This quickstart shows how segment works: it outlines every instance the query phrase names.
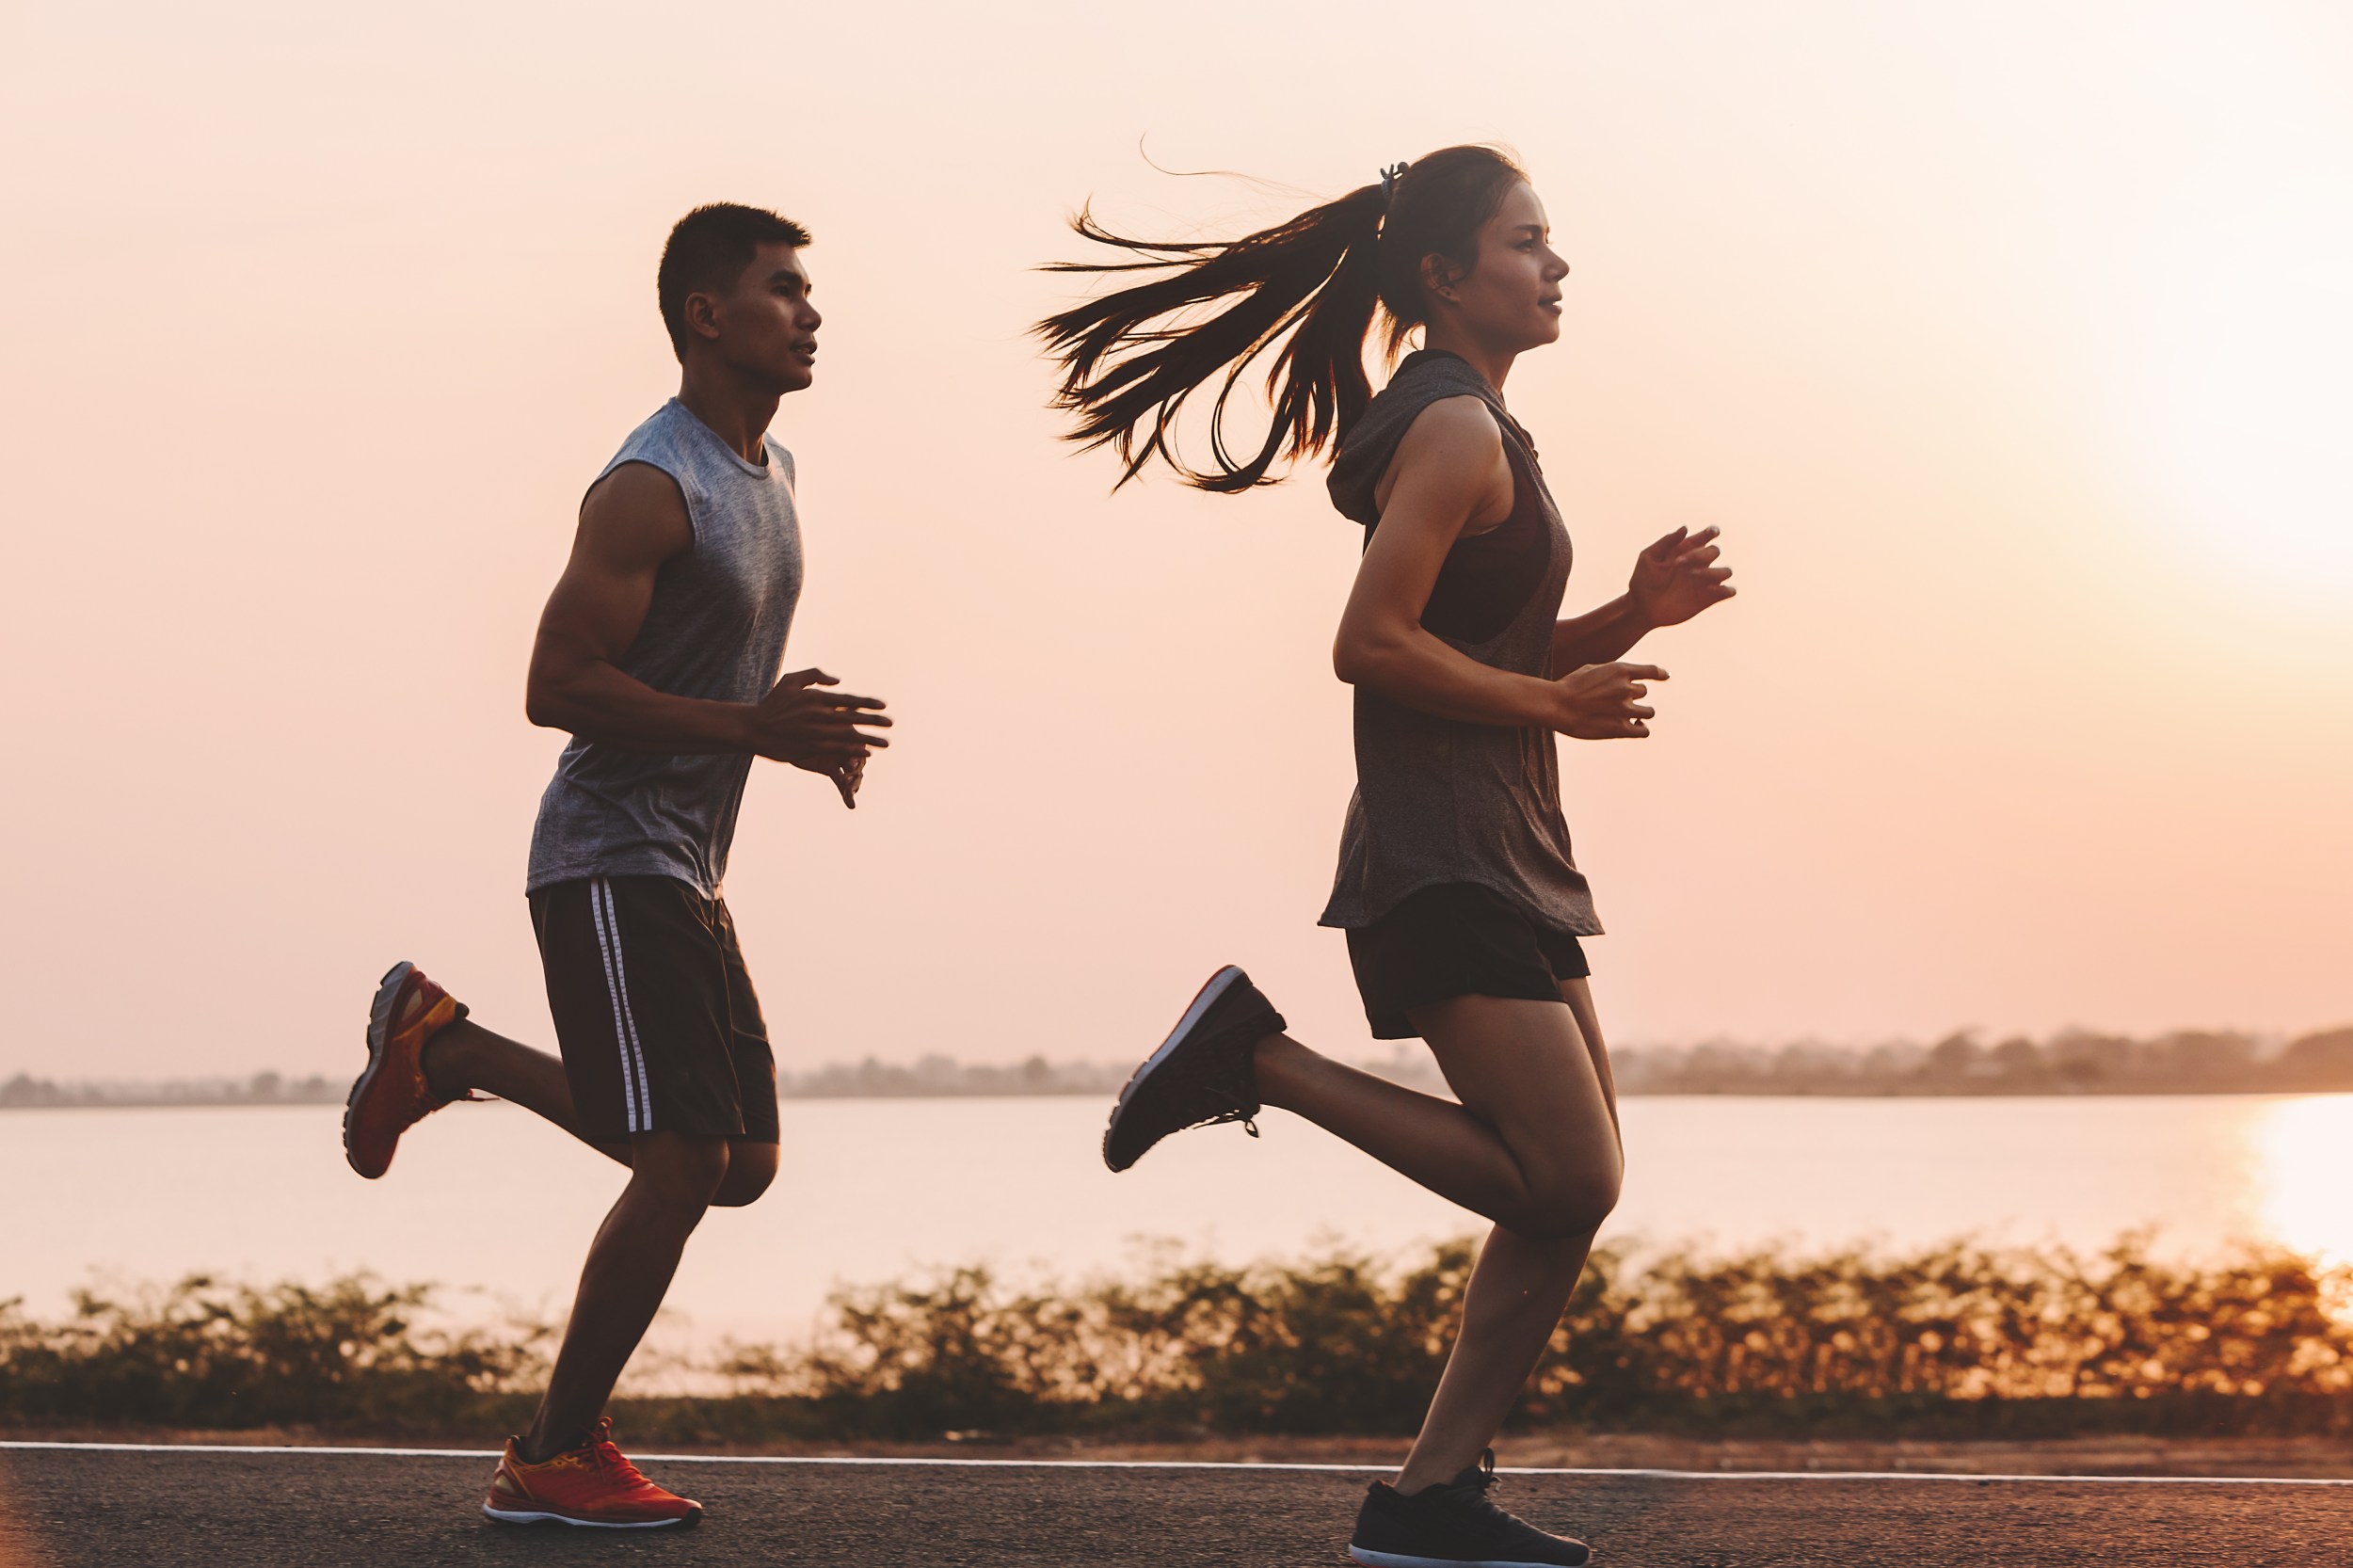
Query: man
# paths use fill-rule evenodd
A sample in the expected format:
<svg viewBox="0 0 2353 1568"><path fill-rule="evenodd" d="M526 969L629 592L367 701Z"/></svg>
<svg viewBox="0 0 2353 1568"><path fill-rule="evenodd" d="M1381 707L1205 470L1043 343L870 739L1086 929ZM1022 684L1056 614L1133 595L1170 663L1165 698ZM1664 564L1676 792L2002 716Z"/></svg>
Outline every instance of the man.
<svg viewBox="0 0 2353 1568"><path fill-rule="evenodd" d="M803 574L791 454L766 434L782 396L810 385L818 326L798 225L762 209L718 203L693 211L672 230L659 267L660 310L682 367L679 394L635 430L584 496L571 556L544 610L529 671L526 715L571 733L536 818L527 886L562 1060L490 1032L409 963L397 964L379 984L368 1023L368 1063L350 1092L344 1130L347 1159L362 1177L382 1176L405 1129L452 1100L488 1095L523 1105L629 1167L629 1182L594 1239L548 1389L530 1431L508 1441L484 1508L493 1519L634 1529L696 1524L701 1509L644 1479L610 1442L603 1406L664 1295L687 1240L709 1206L739 1207L759 1198L777 1170L774 1058L720 888L737 810L753 758L765 757L829 776L849 807L886 718L879 700L828 692L834 679L813 668L776 679Z"/></svg>

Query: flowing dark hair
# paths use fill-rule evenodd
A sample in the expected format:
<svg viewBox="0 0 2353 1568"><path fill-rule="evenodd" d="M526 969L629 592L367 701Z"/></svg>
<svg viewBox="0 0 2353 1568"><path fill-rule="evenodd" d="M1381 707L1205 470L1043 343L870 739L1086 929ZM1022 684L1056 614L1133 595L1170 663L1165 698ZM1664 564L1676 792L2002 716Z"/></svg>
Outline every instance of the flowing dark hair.
<svg viewBox="0 0 2353 1568"><path fill-rule="evenodd" d="M1046 270L1074 273L1164 273L1048 318L1035 327L1064 371L1052 406L1078 416L1066 438L1090 450L1111 444L1124 466L1120 486L1136 477L1156 455L1197 488L1227 493L1279 481L1269 469L1335 446L1371 400L1363 355L1377 309L1388 317L1385 353L1393 360L1411 329L1426 321L1422 262L1434 254L1462 273L1476 263L1478 235L1525 173L1511 153L1497 148L1469 144L1438 151L1276 226L1230 242L1162 243L1116 235L1083 209L1072 222L1077 233L1139 259L1053 264ZM1228 403L1247 370L1272 347L1276 350L1265 382L1273 409L1267 435L1256 453L1239 461L1225 434ZM1191 468L1176 453L1173 427L1190 394L1224 373L1209 422L1212 467Z"/></svg>

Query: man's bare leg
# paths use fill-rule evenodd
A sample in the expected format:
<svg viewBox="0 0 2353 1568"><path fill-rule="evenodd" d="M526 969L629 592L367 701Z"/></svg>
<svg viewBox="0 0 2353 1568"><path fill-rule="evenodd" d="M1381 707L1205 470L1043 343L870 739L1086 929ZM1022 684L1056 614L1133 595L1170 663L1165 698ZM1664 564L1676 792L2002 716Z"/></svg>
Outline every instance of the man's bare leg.
<svg viewBox="0 0 2353 1568"><path fill-rule="evenodd" d="M592 1139L578 1128L568 1077L561 1059L499 1034L467 1018L458 1020L436 1033L424 1046L421 1060L433 1091L451 1097L473 1090L522 1106L625 1167L635 1165L632 1141ZM750 1140L720 1140L728 1154L724 1174L708 1201L711 1207L743 1207L759 1198L771 1183L777 1168L778 1145Z"/></svg>
<svg viewBox="0 0 2353 1568"><path fill-rule="evenodd" d="M561 1059L494 1032L468 1017L459 1019L436 1032L423 1047L419 1060L433 1092L453 1098L473 1090L525 1108L624 1165L633 1163L628 1143L590 1139L579 1129L566 1070Z"/></svg>
<svg viewBox="0 0 2353 1568"><path fill-rule="evenodd" d="M519 1446L526 1463L539 1463L581 1444L608 1401L617 1379L662 1304L684 1247L728 1176L731 1149L728 1140L653 1131L631 1137L631 1180L597 1233L584 1266L564 1339L537 1416Z"/></svg>

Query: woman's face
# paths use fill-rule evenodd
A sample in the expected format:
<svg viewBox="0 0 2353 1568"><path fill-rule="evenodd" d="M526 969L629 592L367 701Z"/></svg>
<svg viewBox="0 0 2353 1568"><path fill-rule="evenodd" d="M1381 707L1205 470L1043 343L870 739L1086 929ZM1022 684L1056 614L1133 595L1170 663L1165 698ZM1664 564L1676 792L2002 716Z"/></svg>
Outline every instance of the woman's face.
<svg viewBox="0 0 2353 1568"><path fill-rule="evenodd" d="M1549 226L1543 204L1529 184L1515 184L1479 234L1476 260L1468 273L1449 277L1443 258L1432 257L1426 265L1436 275L1429 279L1437 308L1454 315L1462 329L1490 349L1511 354L1557 341L1560 335L1561 283L1571 269L1549 244Z"/></svg>

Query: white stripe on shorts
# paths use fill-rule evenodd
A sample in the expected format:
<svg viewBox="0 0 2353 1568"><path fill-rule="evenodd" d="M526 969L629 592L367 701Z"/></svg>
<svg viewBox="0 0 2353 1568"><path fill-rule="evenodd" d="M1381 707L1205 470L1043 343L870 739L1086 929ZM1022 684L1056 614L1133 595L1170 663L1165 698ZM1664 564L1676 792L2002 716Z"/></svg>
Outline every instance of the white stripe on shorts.
<svg viewBox="0 0 2353 1568"><path fill-rule="evenodd" d="M617 910L609 879L600 879L612 942L612 952L622 1015L627 1027L629 1058L635 1076L635 1089L641 1125L635 1130L653 1131L652 1106L641 1042L635 1027L626 974L626 966L619 936Z"/></svg>
<svg viewBox="0 0 2353 1568"><path fill-rule="evenodd" d="M616 925L609 930L604 901L604 879L591 880L588 895L614 1016L625 1096L625 1128L632 1134L640 1129L638 1098L631 1056L632 1038L623 987L624 974L620 967Z"/></svg>

